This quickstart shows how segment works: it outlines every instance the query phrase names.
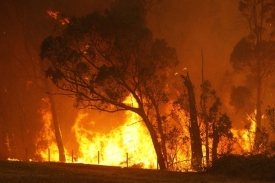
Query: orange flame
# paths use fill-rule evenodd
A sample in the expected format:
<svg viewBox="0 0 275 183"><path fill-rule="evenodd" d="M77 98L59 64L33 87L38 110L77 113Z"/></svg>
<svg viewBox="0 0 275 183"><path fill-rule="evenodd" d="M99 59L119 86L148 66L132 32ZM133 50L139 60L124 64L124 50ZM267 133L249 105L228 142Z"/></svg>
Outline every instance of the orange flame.
<svg viewBox="0 0 275 183"><path fill-rule="evenodd" d="M40 131L37 137L36 145L37 147L36 151L36 155L40 156L42 161L59 161L59 153L53 128L52 116L50 103L48 98L42 98L42 107L39 112L41 113L42 117L41 122L43 123Z"/></svg>
<svg viewBox="0 0 275 183"><path fill-rule="evenodd" d="M106 165L124 166L133 166L145 168L155 168L158 166L156 164L157 160L155 152L153 148L152 142L147 130L144 126L138 115L132 112L128 111L125 112L127 119L124 124L111 131L107 134L102 134L86 128L83 122L83 118L89 117L88 113L84 113L80 111L76 120L75 124L72 129L74 131L77 141L79 144L79 161L87 163ZM90 124L86 124L86 126L93 126L94 122L90 120Z"/></svg>
<svg viewBox="0 0 275 183"><path fill-rule="evenodd" d="M131 167L148 168L154 169L157 168L157 158L151 138L146 127L138 115L130 111L125 112L125 120L122 125L112 130L108 134L103 134L95 131L94 126L96 122L90 119L89 114L80 110L71 131L75 134L76 140L79 146L78 151L72 159L66 149L65 150L67 162L71 162L73 158L75 162L79 162L92 164L109 165L126 167L127 166ZM39 112L41 112L43 125L36 142L37 148L36 154L40 156L42 161L59 161L59 152L56 144L52 121L51 107L48 98L42 98L42 108ZM172 170L177 170L190 169L190 161L191 157L190 148L190 142L184 138L188 138L188 131L182 123L182 134L167 142L167 148L168 168ZM249 117L251 124L249 129L241 130L232 129L233 136L235 137L236 141L233 152L239 154L252 151L256 128L256 123ZM124 103L133 106L137 105L135 101L129 96ZM221 140L218 151L222 153L222 144L227 144ZM170 127L165 128L168 130L174 125L169 123ZM204 156L205 154L205 147L203 146ZM183 120L187 120L185 116Z"/></svg>
<svg viewBox="0 0 275 183"><path fill-rule="evenodd" d="M257 121L253 120L249 115L247 119L250 121L250 125L248 129L239 130L235 129L232 129L233 137L235 137L237 143L239 147L235 147L235 149L233 149L237 152L234 152L240 154L244 153L248 153L252 151L253 150L253 146L255 137L256 127L256 122Z"/></svg>

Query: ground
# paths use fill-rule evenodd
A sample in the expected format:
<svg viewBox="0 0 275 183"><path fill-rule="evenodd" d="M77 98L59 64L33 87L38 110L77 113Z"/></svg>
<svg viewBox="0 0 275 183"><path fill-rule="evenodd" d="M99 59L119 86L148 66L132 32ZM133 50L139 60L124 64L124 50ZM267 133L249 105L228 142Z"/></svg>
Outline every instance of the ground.
<svg viewBox="0 0 275 183"><path fill-rule="evenodd" d="M252 181L218 175L211 175L206 173L184 172L177 172L154 170L142 169L126 168L105 166L81 164L61 163L44 162L44 163L33 162L11 161L0 160L0 182L8 182L13 183L17 182L24 183L81 183L89 182L94 183L218 183L222 182L227 183L247 183ZM261 181L253 181L260 183Z"/></svg>

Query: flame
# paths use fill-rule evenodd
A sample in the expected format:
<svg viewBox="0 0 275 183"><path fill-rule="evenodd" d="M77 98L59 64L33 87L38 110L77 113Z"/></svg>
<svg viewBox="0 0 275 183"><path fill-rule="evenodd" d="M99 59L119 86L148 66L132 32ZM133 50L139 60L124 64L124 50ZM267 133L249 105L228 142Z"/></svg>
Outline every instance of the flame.
<svg viewBox="0 0 275 183"><path fill-rule="evenodd" d="M112 130L108 134L104 134L94 131L94 126L96 122L91 120L87 121L89 118L89 114L82 111L79 112L72 130L75 134L75 136L79 145L77 162L105 165L110 165L126 167L126 166L133 167L156 169L157 167L157 158L151 138L148 131L140 117L136 114L130 111L125 111L125 121L123 121L122 125ZM187 135L186 129L182 129L183 133L179 136L175 136L167 142L167 152L168 168L172 170L177 170L190 169L190 159L191 155L190 150L190 144L187 139ZM128 105L137 106L136 102L130 95L125 99L124 103ZM169 124L170 126L166 128L166 130L173 129L174 124Z"/></svg>
<svg viewBox="0 0 275 183"><path fill-rule="evenodd" d="M41 100L42 107L39 112L41 113L42 117L41 121L42 123L42 127L37 137L36 146L37 146L36 153L41 159L43 161L59 161L59 153L53 128L52 116L50 103L48 98L42 98L42 102ZM65 150L66 155L67 151Z"/></svg>
<svg viewBox="0 0 275 183"><path fill-rule="evenodd" d="M256 121L254 120L249 116L248 116L247 120L249 120L250 124L248 129L236 130L238 129L232 129L233 136L236 140L236 142L239 147L234 147L235 153L241 154L244 153L248 153L252 151L253 150L253 146L255 137L256 127Z"/></svg>
<svg viewBox="0 0 275 183"><path fill-rule="evenodd" d="M80 109L79 111L72 129L78 144L78 148L75 154L69 155L67 150L65 150L67 162L78 162L90 164L95 164L128 167L134 167L156 169L157 167L157 158L152 141L147 129L139 116L131 111L125 111L124 115L125 119L121 125L105 134L96 131L94 125L95 127L96 122L92 120L88 113ZM173 129L173 127L182 128L179 136L171 136L170 141L167 136L167 167L171 170L182 170L186 169L190 170L191 156L190 143L188 139L189 134L186 125L182 124L176 126L173 122L168 120L165 130L168 131ZM42 116L41 121L43 124L37 138L36 146L37 146L36 154L40 157L42 161L59 161L59 152L56 144L52 121L51 107L48 98L43 98L40 112ZM253 144L255 136L256 126L256 122L252 118L248 118L251 124L248 129L239 130L235 129L232 129L233 136L235 140L233 152L239 154L250 152L253 150ZM219 142L218 152L222 153L227 151L228 140L224 138ZM130 95L125 99L124 103L128 105L137 106L137 104ZM188 121L187 116L184 115L180 118L184 121ZM205 156L205 146L203 146L203 153ZM211 138L209 142L211 145Z"/></svg>
<svg viewBox="0 0 275 183"><path fill-rule="evenodd" d="M58 21L62 24L60 25L65 25L69 23L70 23L70 21L68 17L64 17L61 15L59 15L61 14L57 11L48 10L46 11L48 15L52 18L56 20L60 20Z"/></svg>
<svg viewBox="0 0 275 183"><path fill-rule="evenodd" d="M126 119L122 125L112 130L107 134L103 134L98 132L94 132L92 128L95 122L91 120L91 121L85 124L83 121L84 118L88 118L90 114L79 111L76 121L72 129L74 131L77 141L79 145L79 150L78 161L86 163L98 164L105 165L112 165L117 166L119 165L124 167L129 166L133 166L143 168L156 168L157 159L150 136L147 130L142 121L138 115L129 111L125 111ZM128 103L133 102L129 96L128 98L124 101Z"/></svg>
<svg viewBox="0 0 275 183"><path fill-rule="evenodd" d="M59 12L57 11L48 10L47 13L48 15L54 19L57 19L58 17Z"/></svg>

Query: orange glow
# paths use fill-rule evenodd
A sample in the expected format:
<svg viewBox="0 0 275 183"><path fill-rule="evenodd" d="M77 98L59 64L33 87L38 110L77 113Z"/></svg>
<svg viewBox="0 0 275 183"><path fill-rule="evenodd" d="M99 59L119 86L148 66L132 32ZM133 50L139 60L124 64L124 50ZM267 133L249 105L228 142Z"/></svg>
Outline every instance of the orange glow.
<svg viewBox="0 0 275 183"><path fill-rule="evenodd" d="M41 113L42 117L41 121L43 124L41 129L37 137L36 146L37 146L36 153L38 155L41 157L42 161L59 161L59 152L57 146L54 132L53 127L52 118L51 107L48 98L42 98L42 107L39 112Z"/></svg>
<svg viewBox="0 0 275 183"><path fill-rule="evenodd" d="M255 137L256 127L256 122L252 118L248 116L248 120L250 121L250 125L248 129L239 130L235 129L232 129L233 137L237 140L236 143L237 143L235 148L234 149L235 153L241 154L244 153L248 153L252 151L253 150L253 146Z"/></svg>
<svg viewBox="0 0 275 183"><path fill-rule="evenodd" d="M105 165L109 165L127 167L127 155L128 157L128 167L135 167L155 169L157 168L157 158L151 138L148 131L140 117L136 114L130 111L125 111L125 119L120 126L112 130L107 134L103 134L95 131L93 127L96 122L91 120L87 122L90 114L79 111L79 112L72 130L75 134L79 147L76 161L85 163ZM183 134L170 141L167 141L168 164L168 168L172 170L177 170L188 169L190 166L190 144L182 140L187 136ZM125 104L137 106L137 104L130 95L124 102ZM168 131L169 127L166 128Z"/></svg>
<svg viewBox="0 0 275 183"><path fill-rule="evenodd" d="M89 117L88 113L84 113L80 111L77 118L75 123L72 129L74 131L77 141L79 145L79 152L78 161L86 163L90 163L95 164L120 166L127 167L127 152L128 154L128 166L133 166L145 168L155 168L158 166L156 164L157 160L155 152L152 143L151 139L146 128L143 124L138 115L132 112L128 111L125 112L126 118L127 120L120 126L112 130L107 134L103 134L93 131L92 127L95 122L91 121L87 124L83 123L83 119ZM130 96L126 100L130 101Z"/></svg>
<svg viewBox="0 0 275 183"><path fill-rule="evenodd" d="M157 159L153 144L147 129L138 115L130 111L124 111L125 119L121 125L106 134L100 133L96 131L95 126L96 122L92 120L88 113L80 110L72 127L72 131L78 144L78 149L76 150L73 159L66 149L65 150L67 162L75 162L91 164L110 165L114 166L148 168L153 169L157 169ZM167 149L167 168L171 170L190 170L191 148L190 150L189 134L186 125L184 121L188 121L188 117L183 112L180 118L181 118L182 124L174 124L172 119L168 120L164 129L168 132L174 128L182 128L178 135L167 137L166 145ZM42 108L39 112L41 112L43 125L38 135L36 145L37 147L36 154L40 156L42 161L59 161L59 154L56 142L53 128L51 110L48 98L44 98L42 101ZM249 129L240 130L232 129L232 132L235 139L234 147L232 153L240 154L249 152L252 150L256 127L255 121L251 120L251 124ZM222 153L227 151L228 140L225 138L220 140L218 152ZM136 104L129 95L124 103L135 106ZM203 153L205 157L205 146L203 146ZM208 139L211 147L212 140Z"/></svg>
<svg viewBox="0 0 275 183"><path fill-rule="evenodd" d="M55 19L59 18L58 17L59 12L50 10L48 10L47 13L49 16Z"/></svg>

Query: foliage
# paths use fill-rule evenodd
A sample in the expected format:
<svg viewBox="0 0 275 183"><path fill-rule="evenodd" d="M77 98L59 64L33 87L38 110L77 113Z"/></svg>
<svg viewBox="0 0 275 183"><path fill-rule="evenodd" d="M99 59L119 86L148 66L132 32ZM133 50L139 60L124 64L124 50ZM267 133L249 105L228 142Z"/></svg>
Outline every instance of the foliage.
<svg viewBox="0 0 275 183"><path fill-rule="evenodd" d="M226 138L232 139L233 137L233 135L231 131L230 130L232 127L232 123L230 119L227 114L226 115L225 113L221 115L215 125L215 130L216 130L219 137L219 138L224 137L228 137ZM212 135L214 134L210 134L210 138Z"/></svg>
<svg viewBox="0 0 275 183"><path fill-rule="evenodd" d="M272 34L273 30L268 30L268 27L273 23L274 19L274 9L275 5L273 0L240 0L239 3L239 10L242 14L247 20L250 29L250 33L249 37L254 40L258 42L262 39L262 36L268 32L270 32L271 33L266 35L269 36Z"/></svg>
<svg viewBox="0 0 275 183"><path fill-rule="evenodd" d="M214 162L213 163L212 167L208 170L209 173L220 174L224 174L228 176L235 177L242 177L251 180L258 180L275 181L275 171L274 173L275 165L275 156L269 157L263 154L244 156L246 155L238 155L228 154L223 156Z"/></svg>
<svg viewBox="0 0 275 183"><path fill-rule="evenodd" d="M96 12L81 18L72 18L69 25L63 32L63 36L51 36L45 39L41 46L41 58L49 60L53 64L47 68L46 76L51 78L54 83L60 88L77 95L79 99L83 100L85 107L104 110L106 106L102 104L110 103L117 104L117 102L122 102L125 97L131 93L135 95L143 92L159 94L159 98L166 99L161 89L165 88L163 81L167 81L167 74L163 71L178 64L174 49L167 46L167 43L163 40L153 40L151 31L145 27L145 23L139 20L139 24L129 19L128 12L125 14L113 12L108 12L107 15L103 16ZM126 17L123 20L121 16Z"/></svg>
<svg viewBox="0 0 275 183"><path fill-rule="evenodd" d="M256 78L260 77L262 79L268 76L274 72L274 68L275 66L274 62L275 58L275 51L274 53L275 47L275 42L271 40L262 40L256 44L251 39L247 38L243 38L236 44L233 51L230 56L230 62L233 67L234 71L237 72L243 71L247 73L252 77L256 79Z"/></svg>

